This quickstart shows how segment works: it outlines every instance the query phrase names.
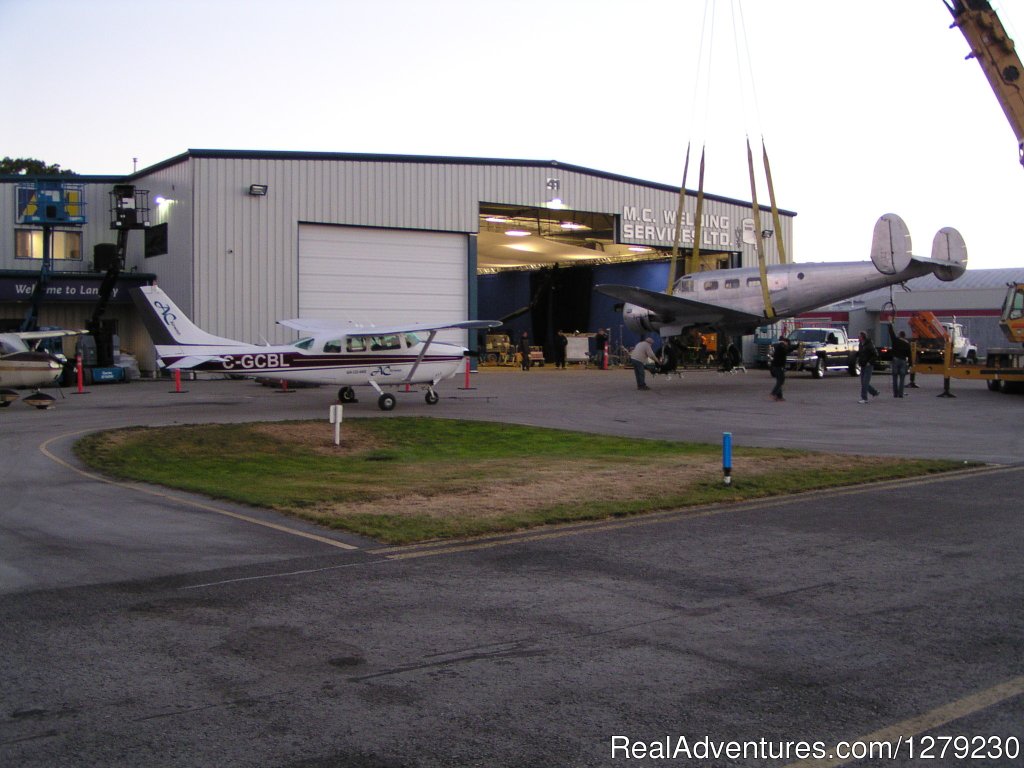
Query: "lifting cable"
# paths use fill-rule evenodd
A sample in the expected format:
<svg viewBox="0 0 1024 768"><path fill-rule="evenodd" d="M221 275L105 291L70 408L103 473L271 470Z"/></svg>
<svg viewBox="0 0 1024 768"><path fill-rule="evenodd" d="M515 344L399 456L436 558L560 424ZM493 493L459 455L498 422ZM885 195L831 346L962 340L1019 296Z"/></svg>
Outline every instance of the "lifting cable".
<svg viewBox="0 0 1024 768"><path fill-rule="evenodd" d="M757 197L756 182L749 130L746 137L747 160L756 251L766 320L771 323L778 319L771 301L768 281L764 237ZM746 72L754 104L755 118L760 124L760 118L757 94L743 17L741 0L733 0L733 21L734 49L737 59L737 68L741 81L739 89L744 125L747 126L747 107L742 77L744 69L740 60L741 51L745 54ZM763 155L773 212L775 211L775 202L766 150ZM762 147L764 142L762 131Z"/></svg>
<svg viewBox="0 0 1024 768"><path fill-rule="evenodd" d="M761 293L765 307L765 316L770 324L777 318L771 299L768 283L768 270L765 251L765 234L761 224L761 209L758 205L757 182L754 173L754 154L751 148L750 132L746 138L746 166L750 175L751 187L751 208L754 218L755 247L757 251L758 264L761 274ZM742 0L733 0L733 34L735 38L736 62L736 70L741 73L743 69L739 61L740 49L745 55L746 71L754 104L755 118L760 128L761 122L761 113L749 43L743 18ZM761 150L771 207L772 223L778 255L778 263L786 264L785 245L782 235L782 224L775 198L775 188L771 174L771 165L768 161L768 149L764 136L764 131L761 131ZM743 112L744 124L746 117L746 102L743 96L743 88L741 84L739 90ZM737 16L739 21L739 30L735 29Z"/></svg>
<svg viewBox="0 0 1024 768"><path fill-rule="evenodd" d="M678 258L682 237L682 230L684 218L684 206L687 192L686 187L692 140L687 145L682 184L680 188L676 214L674 237L668 279L667 292L672 292L676 278ZM705 40L714 38L713 28L714 14L710 12L714 0L705 0L705 4L697 64L698 75L695 79L690 115L694 117L697 113L697 101L705 55ZM701 152L694 238L694 245L691 253L689 269L683 271L688 272L694 270L699 256L699 246L701 235L701 220L703 205L703 194L706 140ZM707 69L708 75L704 79L705 88L704 107L704 136L706 137L709 111L707 105L710 88L710 52L706 57L708 61ZM707 35L710 22L711 34Z"/></svg>

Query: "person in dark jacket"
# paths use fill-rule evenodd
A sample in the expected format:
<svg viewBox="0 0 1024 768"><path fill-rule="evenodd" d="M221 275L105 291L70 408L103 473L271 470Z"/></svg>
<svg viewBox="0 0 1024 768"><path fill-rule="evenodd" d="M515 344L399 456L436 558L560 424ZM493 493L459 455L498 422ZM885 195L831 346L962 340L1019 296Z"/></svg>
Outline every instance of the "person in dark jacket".
<svg viewBox="0 0 1024 768"><path fill-rule="evenodd" d="M861 391L859 403L863 404L867 403L869 394L874 398L880 393L872 386L871 381L874 365L878 358L878 351L866 333L862 331L859 336L859 346L857 354L857 361L860 367L860 373Z"/></svg>
<svg viewBox="0 0 1024 768"><path fill-rule="evenodd" d="M521 357L521 366L523 371L528 371L531 365L530 356L530 344L528 334L525 330L521 336L518 346L518 350Z"/></svg>
<svg viewBox="0 0 1024 768"><path fill-rule="evenodd" d="M559 331L555 338L554 350L555 356L555 368L565 369L566 365L568 340L564 331Z"/></svg>
<svg viewBox="0 0 1024 768"><path fill-rule="evenodd" d="M784 333L776 343L771 346L770 371L775 380L775 385L771 391L771 397L777 401L784 401L783 388L787 363L786 359L792 347L786 335Z"/></svg>
<svg viewBox="0 0 1024 768"><path fill-rule="evenodd" d="M904 398L905 381L908 370L908 364L911 354L911 347L904 331L900 331L897 338L893 340L892 349L892 368L893 394L894 398Z"/></svg>

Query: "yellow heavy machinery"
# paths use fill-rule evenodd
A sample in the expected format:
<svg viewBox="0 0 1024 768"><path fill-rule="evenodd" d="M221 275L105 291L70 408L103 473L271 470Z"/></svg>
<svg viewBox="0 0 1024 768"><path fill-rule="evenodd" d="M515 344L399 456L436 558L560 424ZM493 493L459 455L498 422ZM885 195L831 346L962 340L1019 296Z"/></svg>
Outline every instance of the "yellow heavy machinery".
<svg viewBox="0 0 1024 768"><path fill-rule="evenodd" d="M987 0L949 0L945 4L954 18L953 25L960 29L972 49L969 57L977 60L992 88L1017 139L1020 161L1024 163L1024 67L1000 19Z"/></svg>
<svg viewBox="0 0 1024 768"><path fill-rule="evenodd" d="M935 361L923 356L928 354L927 344L915 344L915 357L912 370L916 374L941 374L945 380L943 396L951 396L949 389L950 379L979 379L987 381L990 390L1010 392L1024 390L1024 283L1009 284L999 323L1007 339L1023 346L1002 348L991 348L987 350L984 361L957 364L954 352L954 341L951 334L944 332L945 350L942 361Z"/></svg>
<svg viewBox="0 0 1024 768"><path fill-rule="evenodd" d="M972 49L969 57L978 61L1017 139L1020 161L1024 163L1024 65L998 16L987 0L943 0L954 18L953 25L960 29ZM944 359L941 363L923 363L915 360L914 373L942 374L946 380L943 395L950 396L949 385L950 378L982 379L987 381L989 389L995 391L1018 391L1024 389L1024 346L988 349L984 363L955 365L952 340L947 334ZM1024 283L1009 284L999 324L1009 342L1024 345Z"/></svg>
<svg viewBox="0 0 1024 768"><path fill-rule="evenodd" d="M1012 342L1024 344L1024 283L1010 284L1000 320L1000 327L1003 331L1005 336Z"/></svg>

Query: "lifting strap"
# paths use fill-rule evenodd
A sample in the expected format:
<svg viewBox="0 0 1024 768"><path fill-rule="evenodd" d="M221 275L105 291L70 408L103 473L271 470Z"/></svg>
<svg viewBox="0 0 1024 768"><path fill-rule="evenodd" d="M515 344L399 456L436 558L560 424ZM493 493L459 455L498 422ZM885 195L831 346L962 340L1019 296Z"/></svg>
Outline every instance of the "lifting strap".
<svg viewBox="0 0 1024 768"><path fill-rule="evenodd" d="M760 211L757 200L752 152L748 135L747 142L747 149L748 167L750 182L756 246L766 320L770 323L775 321L776 317L770 297L765 259L763 238L760 223Z"/></svg>
<svg viewBox="0 0 1024 768"><path fill-rule="evenodd" d="M704 196L705 162L706 146L702 148L699 170L699 177L694 236L694 243L692 251L691 264L690 268L687 272L692 272L699 269L700 247L702 232L702 216Z"/></svg>
<svg viewBox="0 0 1024 768"><path fill-rule="evenodd" d="M686 183L688 172L691 146L688 142L684 166L683 177L678 200L675 224L675 228L666 293L672 293L676 277L678 257L681 240L682 225L686 192Z"/></svg>
<svg viewBox="0 0 1024 768"><path fill-rule="evenodd" d="M770 166L764 138L762 138L763 161L770 198L774 230L780 264L786 264L787 260L783 235L781 225L781 219L776 202Z"/></svg>

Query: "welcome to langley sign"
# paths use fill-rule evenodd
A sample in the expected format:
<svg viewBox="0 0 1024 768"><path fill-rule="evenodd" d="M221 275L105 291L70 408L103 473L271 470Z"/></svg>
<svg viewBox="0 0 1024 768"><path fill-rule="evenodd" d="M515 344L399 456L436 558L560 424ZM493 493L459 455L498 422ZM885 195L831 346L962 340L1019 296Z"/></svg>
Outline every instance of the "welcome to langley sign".
<svg viewBox="0 0 1024 768"><path fill-rule="evenodd" d="M45 289L44 300L51 302L93 302L99 299L102 276L90 277L62 277L58 275L50 275ZM38 276L30 277L25 276L7 277L0 275L0 302L24 302L30 299L38 281ZM153 276L149 275L143 276L138 274L118 280L113 289L109 300L113 303L130 303L129 288L149 282Z"/></svg>

